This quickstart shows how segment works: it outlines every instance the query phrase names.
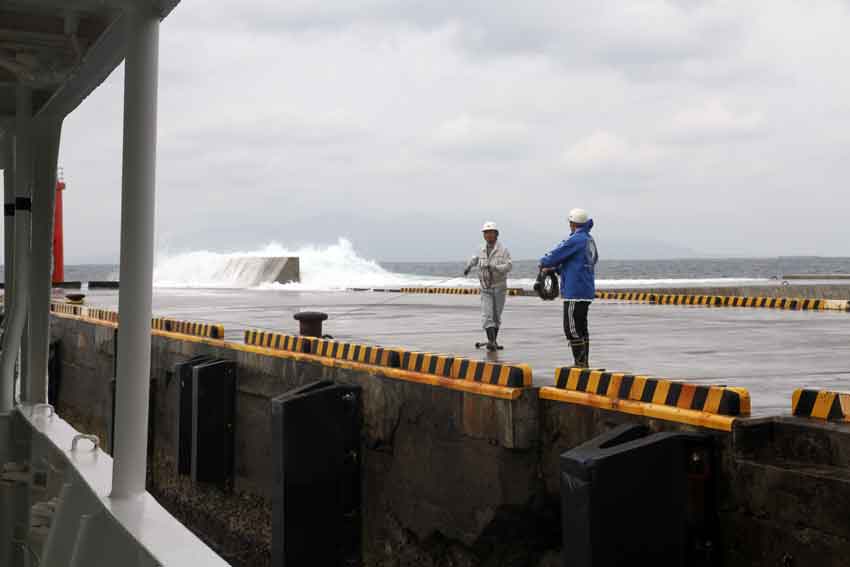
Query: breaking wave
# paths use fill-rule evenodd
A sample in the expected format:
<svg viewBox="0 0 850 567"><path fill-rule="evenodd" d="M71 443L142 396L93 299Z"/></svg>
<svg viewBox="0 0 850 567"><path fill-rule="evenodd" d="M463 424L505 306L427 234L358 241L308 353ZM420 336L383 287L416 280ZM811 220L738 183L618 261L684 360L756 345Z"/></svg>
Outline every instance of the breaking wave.
<svg viewBox="0 0 850 567"><path fill-rule="evenodd" d="M360 256L349 240L340 238L336 244L325 246L306 246L291 250L275 242L254 251L228 253L197 251L178 254L158 253L154 276L155 286L167 288L245 288L302 291L333 291L354 288L393 288L409 286L470 287L478 286L476 277L446 277L397 273L384 268L375 261ZM651 287L690 287L763 284L769 280L753 278L631 278L615 279L599 278L596 283L600 289ZM300 267L300 283L276 283L284 257L299 257ZM518 277L509 279L508 286L530 289L535 281L514 264Z"/></svg>
<svg viewBox="0 0 850 567"><path fill-rule="evenodd" d="M159 287L200 288L248 288L323 291L341 290L356 287L374 288L441 284L446 285L474 285L474 280L462 278L447 280L434 277L399 274L391 272L381 267L376 261L363 258L357 254L351 242L340 238L337 243L329 246L307 246L295 249L289 249L277 243L272 243L258 250L246 252L222 253L207 251L196 251L174 255L158 254L154 276L155 285ZM269 268L269 262L292 256L299 257L301 282L280 284L274 281L275 270Z"/></svg>

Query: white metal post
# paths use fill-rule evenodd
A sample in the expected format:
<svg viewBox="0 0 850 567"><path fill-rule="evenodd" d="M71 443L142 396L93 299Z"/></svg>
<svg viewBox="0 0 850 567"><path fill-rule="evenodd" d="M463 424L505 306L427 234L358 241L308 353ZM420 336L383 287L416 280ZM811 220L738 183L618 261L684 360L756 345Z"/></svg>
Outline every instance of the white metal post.
<svg viewBox="0 0 850 567"><path fill-rule="evenodd" d="M6 131L4 149L5 160L4 175L4 263L4 312L9 313L11 306L11 300L13 292L13 267L14 245L14 205L15 197L14 174L14 131L9 127Z"/></svg>
<svg viewBox="0 0 850 567"><path fill-rule="evenodd" d="M4 296L4 313L8 314L11 309L14 238L14 202L15 198L14 175L14 129L7 125L3 141L4 191ZM10 529L13 522L11 506L5 501L4 496L12 487L6 486L0 486L0 563L11 562L9 542L11 537ZM0 467L10 459L12 439L11 432L11 414L0 414ZM0 382L5 390L5 384L0 376ZM4 323L4 328L8 322L8 318Z"/></svg>
<svg viewBox="0 0 850 567"><path fill-rule="evenodd" d="M134 10L127 14L127 45L125 68L120 273L119 324L117 359L114 459L112 497L128 497L137 495L145 491L151 346L152 289L154 246L155 189L159 16L153 12L149 4L143 2L147 9Z"/></svg>
<svg viewBox="0 0 850 567"><path fill-rule="evenodd" d="M61 124L52 121L40 125L36 132L34 148L34 160L32 214L32 254L30 270L29 332L28 353L28 375L21 385L21 399L32 404L47 402L47 372L50 336L50 307L53 262L52 253L57 164Z"/></svg>
<svg viewBox="0 0 850 567"><path fill-rule="evenodd" d="M30 136L32 112L32 93L28 87L18 86L16 100L15 178L16 200L14 247L14 292L13 301L10 311L6 313L7 320L2 342L2 352L0 356L0 413L10 412L14 406L14 378L15 364L21 345L21 341L27 316L29 289L30 235L31 213L31 193L30 178L32 167L30 149L31 145Z"/></svg>

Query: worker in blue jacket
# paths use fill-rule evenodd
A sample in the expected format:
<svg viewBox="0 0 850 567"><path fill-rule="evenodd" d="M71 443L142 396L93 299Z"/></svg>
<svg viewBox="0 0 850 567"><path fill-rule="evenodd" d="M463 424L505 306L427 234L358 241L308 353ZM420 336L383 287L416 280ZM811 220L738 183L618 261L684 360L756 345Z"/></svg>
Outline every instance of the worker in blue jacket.
<svg viewBox="0 0 850 567"><path fill-rule="evenodd" d="M595 266L598 261L598 254L596 244L590 233L594 223L585 210L576 208L571 210L568 217L571 233L569 237L540 259L540 268L544 271L554 271L560 275L560 291L564 304L563 324L564 332L572 350L576 366L587 368L589 363L589 346L588 312L590 304L595 296Z"/></svg>

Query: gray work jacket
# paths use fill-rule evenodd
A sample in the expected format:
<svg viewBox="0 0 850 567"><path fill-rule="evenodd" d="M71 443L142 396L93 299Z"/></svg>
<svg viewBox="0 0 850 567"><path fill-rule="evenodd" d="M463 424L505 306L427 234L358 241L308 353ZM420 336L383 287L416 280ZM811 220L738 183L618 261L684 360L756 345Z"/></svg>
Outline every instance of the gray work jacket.
<svg viewBox="0 0 850 567"><path fill-rule="evenodd" d="M507 248L497 241L494 246L489 252L486 242L481 248L478 254L470 259L467 265L467 271L477 266L479 273L479 278L482 288L506 287L507 283L507 274L512 270L512 262L510 254Z"/></svg>

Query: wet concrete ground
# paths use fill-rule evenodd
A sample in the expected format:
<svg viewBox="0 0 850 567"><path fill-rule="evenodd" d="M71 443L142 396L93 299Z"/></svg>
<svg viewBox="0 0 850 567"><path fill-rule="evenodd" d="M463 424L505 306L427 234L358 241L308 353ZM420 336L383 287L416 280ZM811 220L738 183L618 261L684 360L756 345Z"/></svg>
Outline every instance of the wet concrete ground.
<svg viewBox="0 0 850 567"><path fill-rule="evenodd" d="M792 389L803 386L850 391L850 313L777 311L764 309L663 306L595 301L590 310L592 366L690 381L746 387L750 390L755 414L789 413ZM324 330L339 340L377 344L486 359L489 353L474 348L474 343L485 339L480 327L479 296L417 295L362 292L292 292L261 290L158 290L153 301L156 314L189 320L224 323L228 340L241 340L245 327L296 333L298 326L291 316L298 310L320 310L330 314ZM503 361L531 364L536 385L552 384L555 367L572 363L571 353L562 334L562 302L545 302L533 297L508 297L500 339L506 348L494 356ZM117 292L90 292L89 305L113 307L117 304Z"/></svg>

